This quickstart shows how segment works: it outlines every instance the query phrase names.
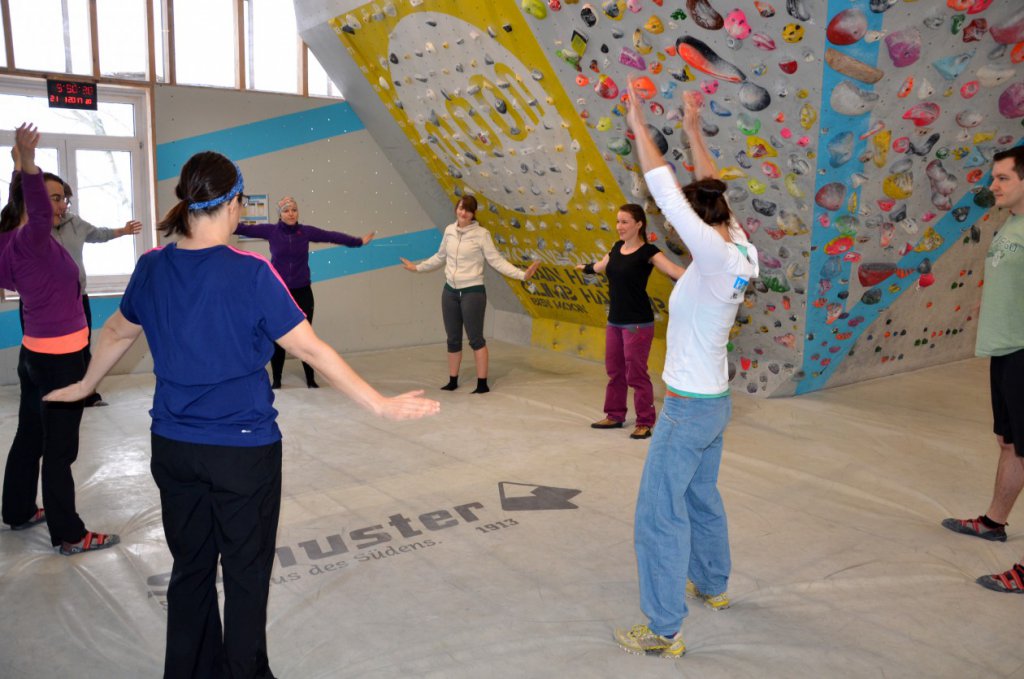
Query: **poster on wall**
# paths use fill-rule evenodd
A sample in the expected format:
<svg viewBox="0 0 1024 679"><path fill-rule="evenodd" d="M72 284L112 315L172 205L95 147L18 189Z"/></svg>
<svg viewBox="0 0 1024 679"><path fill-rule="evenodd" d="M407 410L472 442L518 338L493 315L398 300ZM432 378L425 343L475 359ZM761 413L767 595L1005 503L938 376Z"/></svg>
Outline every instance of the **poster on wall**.
<svg viewBox="0 0 1024 679"><path fill-rule="evenodd" d="M244 209L244 213L240 217L240 224L246 225L255 224L269 223L269 194L247 194L248 202Z"/></svg>

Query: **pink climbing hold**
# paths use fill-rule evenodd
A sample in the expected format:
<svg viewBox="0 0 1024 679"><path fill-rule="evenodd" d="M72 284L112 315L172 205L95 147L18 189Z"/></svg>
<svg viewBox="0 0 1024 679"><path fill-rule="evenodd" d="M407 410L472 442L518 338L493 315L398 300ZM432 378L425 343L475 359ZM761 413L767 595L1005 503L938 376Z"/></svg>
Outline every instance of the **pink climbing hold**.
<svg viewBox="0 0 1024 679"><path fill-rule="evenodd" d="M941 110L939 106L932 102L923 102L912 107L905 112L901 118L912 121L916 127L923 127L931 124L939 117Z"/></svg>
<svg viewBox="0 0 1024 679"><path fill-rule="evenodd" d="M1007 118L1016 118L1024 116L1024 81L1020 81L1012 84L1000 95L998 102L998 107L1001 114Z"/></svg>
<svg viewBox="0 0 1024 679"><path fill-rule="evenodd" d="M734 38L742 40L749 36L752 30L747 20L746 14L740 9L734 9L725 16L724 21L724 27L727 33Z"/></svg>
<svg viewBox="0 0 1024 679"><path fill-rule="evenodd" d="M921 35L915 27L909 27L902 30L891 33L885 37L885 43L894 66L903 67L913 64L920 58L921 50Z"/></svg>
<svg viewBox="0 0 1024 679"><path fill-rule="evenodd" d="M1005 22L992 26L989 32L996 43L1009 45L1024 41L1024 6L1020 6L1020 9Z"/></svg>

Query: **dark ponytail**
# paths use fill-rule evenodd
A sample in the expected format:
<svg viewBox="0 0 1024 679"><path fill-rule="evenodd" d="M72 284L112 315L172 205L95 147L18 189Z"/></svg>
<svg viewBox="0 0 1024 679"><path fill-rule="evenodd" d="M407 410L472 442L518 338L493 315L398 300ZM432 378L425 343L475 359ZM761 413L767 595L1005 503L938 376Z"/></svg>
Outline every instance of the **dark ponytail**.
<svg viewBox="0 0 1024 679"><path fill-rule="evenodd" d="M165 237L177 236L189 237L191 233L188 220L190 216L212 215L230 201L225 201L212 206L189 210L189 206L215 200L225 196L231 192L241 177L236 165L228 158L217 152L205 151L193 155L182 167L179 182L175 188L175 194L179 201L165 216L158 226Z"/></svg>
<svg viewBox="0 0 1024 679"><path fill-rule="evenodd" d="M701 219L708 225L728 224L733 216L724 195L727 189L726 184L719 179L703 179L691 183L683 187L683 192L687 200Z"/></svg>
<svg viewBox="0 0 1024 679"><path fill-rule="evenodd" d="M631 216L635 221L641 224L638 235L645 244L647 241L647 231L646 233L647 219L643 207L637 204L626 204L619 207L619 212L625 212Z"/></svg>

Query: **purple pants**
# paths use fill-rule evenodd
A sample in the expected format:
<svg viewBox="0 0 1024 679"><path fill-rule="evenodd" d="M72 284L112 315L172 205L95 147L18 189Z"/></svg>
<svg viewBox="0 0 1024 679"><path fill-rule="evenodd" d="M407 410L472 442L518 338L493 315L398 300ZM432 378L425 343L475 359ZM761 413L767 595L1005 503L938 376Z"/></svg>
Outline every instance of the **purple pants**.
<svg viewBox="0 0 1024 679"><path fill-rule="evenodd" d="M653 390L648 371L648 358L654 334L654 326L641 327L633 326L624 328L609 325L606 329L606 350L605 361L609 382L607 386L604 410L609 419L625 422L627 410L627 386L634 389L634 408L636 412L636 425L653 427L656 419L653 398Z"/></svg>

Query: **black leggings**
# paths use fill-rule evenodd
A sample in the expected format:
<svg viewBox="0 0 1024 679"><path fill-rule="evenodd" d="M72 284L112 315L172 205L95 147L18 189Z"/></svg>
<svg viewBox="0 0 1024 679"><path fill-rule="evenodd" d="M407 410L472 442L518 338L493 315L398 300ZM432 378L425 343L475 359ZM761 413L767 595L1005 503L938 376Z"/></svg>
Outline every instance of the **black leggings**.
<svg viewBox="0 0 1024 679"><path fill-rule="evenodd" d="M449 353L460 353L462 349L463 326L469 341L470 347L475 351L486 347L486 342L483 336L484 314L486 306L486 292L482 286L460 291L445 286L442 295L442 316L447 338L447 349Z"/></svg>
<svg viewBox="0 0 1024 679"><path fill-rule="evenodd" d="M307 321L312 324L315 303L311 286L305 286L289 290L294 300L306 316ZM285 360L285 350L275 342L273 355L271 361L272 376L274 384L280 384ZM302 362L306 380L308 385L314 381L314 371L307 363Z"/></svg>
<svg viewBox="0 0 1024 679"><path fill-rule="evenodd" d="M2 521L13 526L28 521L37 510L36 491L42 469L42 497L52 545L56 546L63 542L77 542L85 536L86 529L76 510L75 489L71 466L77 458L79 446L79 427L83 410L83 401L64 403L42 401L42 397L49 392L81 380L85 372L85 349L68 354L45 354L32 351L21 346L17 371L21 388L18 424L7 460L3 486Z"/></svg>

